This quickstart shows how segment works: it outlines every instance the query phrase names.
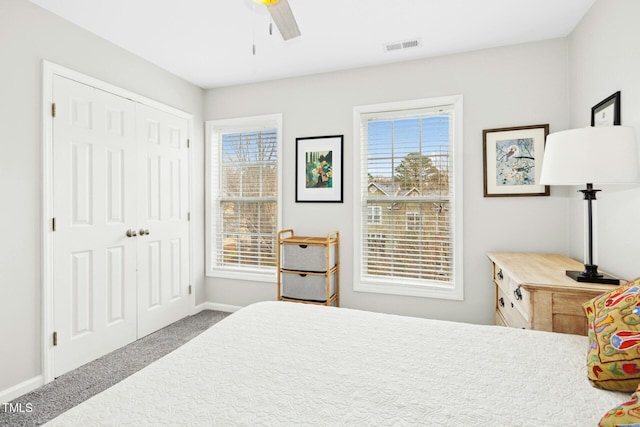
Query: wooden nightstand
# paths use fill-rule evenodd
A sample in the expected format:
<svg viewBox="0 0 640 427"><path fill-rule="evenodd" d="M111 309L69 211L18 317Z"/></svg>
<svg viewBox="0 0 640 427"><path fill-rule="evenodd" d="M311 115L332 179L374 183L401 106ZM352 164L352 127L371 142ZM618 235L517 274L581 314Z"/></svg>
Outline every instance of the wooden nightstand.
<svg viewBox="0 0 640 427"><path fill-rule="evenodd" d="M565 270L584 270L583 264L575 260L556 254L546 254L491 252L487 255L492 262L493 280L495 287L495 302L496 306L495 317L496 324L505 326L540 330L583 335L587 335L587 322L581 303L617 287L613 285L577 282L565 275Z"/></svg>

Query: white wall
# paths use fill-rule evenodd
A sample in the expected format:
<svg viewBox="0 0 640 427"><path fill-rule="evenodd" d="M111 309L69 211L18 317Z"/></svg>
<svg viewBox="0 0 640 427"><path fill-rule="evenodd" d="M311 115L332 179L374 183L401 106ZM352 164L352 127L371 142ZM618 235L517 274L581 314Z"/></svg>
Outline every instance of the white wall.
<svg viewBox="0 0 640 427"><path fill-rule="evenodd" d="M42 60L45 59L193 114L195 126L194 151L194 212L192 219L195 225L194 264L197 303L204 302L203 281L204 260L203 239L203 128L202 124L203 90L192 85L24 0L0 0L0 193L1 197L0 220L0 333L2 340L0 347L0 392L41 375L41 218L41 102Z"/></svg>
<svg viewBox="0 0 640 427"><path fill-rule="evenodd" d="M569 38L570 78L570 124L572 128L590 126L591 107L617 91L621 90L621 124L634 127L640 141L640 26L637 21L640 16L640 3L636 0L598 0L582 20ZM598 213L599 265L603 270L627 279L634 279L640 275L640 185L619 186L595 186L603 190L598 196ZM570 199L570 221L571 225L570 253L574 258L582 260L583 206L581 195L572 191Z"/></svg>
<svg viewBox="0 0 640 427"><path fill-rule="evenodd" d="M487 251L565 251L567 235L567 202L553 191L551 197L483 198L482 129L549 123L552 132L567 128L569 122L567 40L561 39L537 43L500 48L382 66L210 90L205 95L205 120L283 112L284 135L283 184L284 199L283 228L293 228L298 235L322 235L336 228L341 232L341 306L416 316L482 323L493 323L494 298L489 261L485 255ZM464 98L464 255L465 299L461 302L354 292L352 286L352 221L354 210L353 177L350 166L354 161L352 151L353 138L352 119L353 106L447 95L462 94ZM344 204L314 204L294 203L295 137L345 134ZM251 283L208 277L206 282L208 300L216 303L243 306L256 301L276 298L275 284Z"/></svg>

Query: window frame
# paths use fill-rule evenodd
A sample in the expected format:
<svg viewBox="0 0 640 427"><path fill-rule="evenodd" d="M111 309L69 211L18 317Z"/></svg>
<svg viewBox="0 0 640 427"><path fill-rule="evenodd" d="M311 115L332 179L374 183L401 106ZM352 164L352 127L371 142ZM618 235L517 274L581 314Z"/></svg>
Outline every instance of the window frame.
<svg viewBox="0 0 640 427"><path fill-rule="evenodd" d="M371 225L378 225L382 223L382 206L373 205L371 206L367 206L367 211L368 209L367 216L368 220L367 223ZM369 214L369 210L370 208L373 213ZM371 220L368 219L371 218Z"/></svg>
<svg viewBox="0 0 640 427"><path fill-rule="evenodd" d="M417 211L405 211L405 231L417 231L422 220L422 215Z"/></svg>
<svg viewBox="0 0 640 427"><path fill-rule="evenodd" d="M463 259L463 157L462 153L463 141L463 95L448 96L359 106L353 107L353 129L354 183L353 192L354 196L353 251L353 291L363 292L456 300L464 300ZM453 236L451 242L453 246L452 284L395 277L389 278L364 275L363 270L363 250L362 246L363 212L366 208L366 200L363 196L363 190L369 186L361 171L367 170L367 159L362 156L364 145L361 130L363 116L378 113L397 112L397 119L411 116L411 110L438 108L443 106L452 110L453 119L450 128L452 142L450 147L453 169L450 186L453 190L451 219L453 226Z"/></svg>
<svg viewBox="0 0 640 427"><path fill-rule="evenodd" d="M206 121L205 133L205 204L205 227L206 269L205 273L207 277L215 277L272 283L276 283L276 277L277 267L270 268L266 267L252 269L246 266L238 267L217 265L215 261L218 248L213 240L216 235L216 223L214 219L218 212L218 204L213 195L213 185L214 171L220 174L221 168L219 164L214 165L214 154L217 159L221 159L219 137L221 133L248 132L272 128L277 129L277 192L276 199L277 207L276 232L281 229L282 213L282 140L283 119L281 113L271 114ZM217 182L222 182L218 174Z"/></svg>

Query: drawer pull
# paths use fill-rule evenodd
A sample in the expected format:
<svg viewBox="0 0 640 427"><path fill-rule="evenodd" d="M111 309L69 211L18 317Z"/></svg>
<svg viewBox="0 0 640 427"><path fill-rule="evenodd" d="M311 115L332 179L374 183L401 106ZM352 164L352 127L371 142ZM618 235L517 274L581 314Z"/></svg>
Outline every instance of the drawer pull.
<svg viewBox="0 0 640 427"><path fill-rule="evenodd" d="M522 293L520 289L520 286L518 286L514 292L514 294L516 298L516 300L522 300L523 298Z"/></svg>
<svg viewBox="0 0 640 427"><path fill-rule="evenodd" d="M498 276L499 280L503 280L503 276L504 278L503 274L502 269L500 269L497 274L497 278Z"/></svg>
<svg viewBox="0 0 640 427"><path fill-rule="evenodd" d="M308 274L299 273L299 276L304 277L308 276L306 275Z"/></svg>
<svg viewBox="0 0 640 427"><path fill-rule="evenodd" d="M514 308L514 304L515 303L511 302L511 308Z"/></svg>
<svg viewBox="0 0 640 427"><path fill-rule="evenodd" d="M505 305L504 298L502 297L499 298L499 303L500 307L504 307Z"/></svg>
<svg viewBox="0 0 640 427"><path fill-rule="evenodd" d="M305 249L309 246L307 245L298 245L300 248Z"/></svg>

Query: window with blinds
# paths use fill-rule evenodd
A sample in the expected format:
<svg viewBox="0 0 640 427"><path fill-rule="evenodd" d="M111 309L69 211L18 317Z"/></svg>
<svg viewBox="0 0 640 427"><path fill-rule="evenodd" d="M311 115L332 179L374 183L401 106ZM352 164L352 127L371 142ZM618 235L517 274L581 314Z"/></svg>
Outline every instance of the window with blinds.
<svg viewBox="0 0 640 427"><path fill-rule="evenodd" d="M262 117L254 122L249 119L234 123L222 122L212 122L211 142L210 195L210 261L210 271L224 272L228 275L249 273L274 276L277 259L277 251L276 236L278 228L279 210L279 136L280 132L278 121Z"/></svg>
<svg viewBox="0 0 640 427"><path fill-rule="evenodd" d="M436 105L425 99L417 105L415 101L408 104L379 105L372 108L360 107L356 111L356 125L360 135L359 154L360 162L358 194L360 200L355 239L359 249L354 283L357 290L439 297L457 299L461 298L461 249L456 244L461 210L457 210L459 176L456 172L459 154L456 148L456 125L459 120L455 103Z"/></svg>

